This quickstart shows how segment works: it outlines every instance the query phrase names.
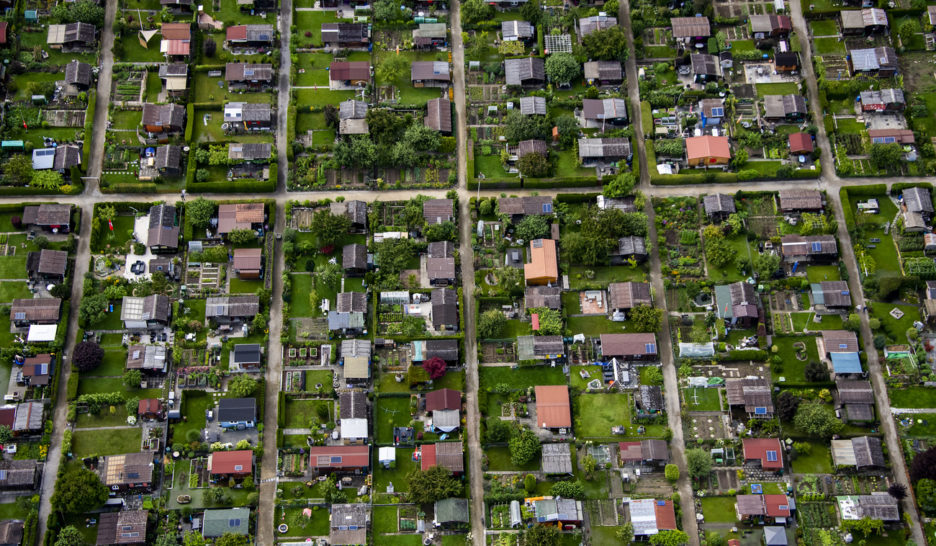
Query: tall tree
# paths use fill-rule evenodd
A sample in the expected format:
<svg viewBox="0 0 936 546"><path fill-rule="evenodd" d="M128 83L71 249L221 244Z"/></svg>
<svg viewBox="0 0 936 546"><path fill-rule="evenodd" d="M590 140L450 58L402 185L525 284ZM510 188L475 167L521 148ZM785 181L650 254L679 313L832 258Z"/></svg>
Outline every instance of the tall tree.
<svg viewBox="0 0 936 546"><path fill-rule="evenodd" d="M794 421L795 426L802 432L810 436L822 438L828 438L841 431L844 425L834 414L831 408L820 402L814 401L804 401L798 407Z"/></svg>
<svg viewBox="0 0 936 546"><path fill-rule="evenodd" d="M82 341L75 347L72 358L72 363L81 371L89 371L98 367L102 361L104 356L104 350L96 343L92 341Z"/></svg>
<svg viewBox="0 0 936 546"><path fill-rule="evenodd" d="M78 514L88 512L101 506L108 498L109 494L108 489L101 481L96 473L85 468L81 468L73 471L68 471L60 477L56 483L55 490L51 499L51 503L54 509L69 514Z"/></svg>
<svg viewBox="0 0 936 546"><path fill-rule="evenodd" d="M623 62L627 58L629 50L624 30L619 26L613 26L606 29L598 30L592 32L585 36L582 41L583 48L587 56L593 60L615 60Z"/></svg>
<svg viewBox="0 0 936 546"><path fill-rule="evenodd" d="M407 474L407 478L409 485L409 501L418 504L429 504L442 499L457 496L463 493L463 486L452 474L450 470L442 466L433 466L426 470L414 470Z"/></svg>
<svg viewBox="0 0 936 546"><path fill-rule="evenodd" d="M316 236L321 247L330 247L341 241L344 236L347 235L351 227L351 221L346 215L333 215L328 209L324 209L317 211L313 215L311 229Z"/></svg>
<svg viewBox="0 0 936 546"><path fill-rule="evenodd" d="M581 65L572 53L553 53L548 57L545 63L545 69L547 76L552 83L559 84L566 84L571 83L578 79L581 75Z"/></svg>
<svg viewBox="0 0 936 546"><path fill-rule="evenodd" d="M687 466L689 474L692 479L698 479L709 474L712 466L711 456L706 450L699 448L691 448L686 451Z"/></svg>
<svg viewBox="0 0 936 546"><path fill-rule="evenodd" d="M216 205L214 201L208 200L202 197L198 198L185 204L185 214L191 224L197 228L206 228L210 225L210 221L214 213Z"/></svg>

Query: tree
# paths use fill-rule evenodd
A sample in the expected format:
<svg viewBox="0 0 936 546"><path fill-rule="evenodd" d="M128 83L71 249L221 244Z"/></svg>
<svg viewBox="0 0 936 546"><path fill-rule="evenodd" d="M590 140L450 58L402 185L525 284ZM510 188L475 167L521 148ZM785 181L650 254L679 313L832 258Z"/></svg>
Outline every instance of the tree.
<svg viewBox="0 0 936 546"><path fill-rule="evenodd" d="M235 229L227 233L227 238L232 244L239 245L243 245L248 244L257 240L257 235L255 231L251 229Z"/></svg>
<svg viewBox="0 0 936 546"><path fill-rule="evenodd" d="M638 332L655 332L659 331L662 321L662 310L645 304L641 304L630 310L629 317L630 321L634 329Z"/></svg>
<svg viewBox="0 0 936 546"><path fill-rule="evenodd" d="M123 384L129 389L139 389L142 381L142 374L140 370L136 369L132 369L130 370L126 370L123 376Z"/></svg>
<svg viewBox="0 0 936 546"><path fill-rule="evenodd" d="M688 534L679 530L665 530L659 532L656 534L651 536L649 541L652 546L680 546L688 542Z"/></svg>
<svg viewBox="0 0 936 546"><path fill-rule="evenodd" d="M867 537L873 534L883 532L883 521L879 519L873 519L869 516L865 516L858 520L849 520L845 521L844 528L852 530L861 533L862 536Z"/></svg>
<svg viewBox="0 0 936 546"><path fill-rule="evenodd" d="M430 379L435 380L442 378L446 372L446 363L441 357L432 357L421 364L428 374Z"/></svg>
<svg viewBox="0 0 936 546"><path fill-rule="evenodd" d="M258 386L258 382L254 379L244 374L241 374L236 376L228 382L228 392L231 397L236 398L245 398L253 396Z"/></svg>
<svg viewBox="0 0 936 546"><path fill-rule="evenodd" d="M13 434L10 426L4 425L0 425L0 444L5 444L10 442L13 438Z"/></svg>
<svg viewBox="0 0 936 546"><path fill-rule="evenodd" d="M61 185L63 181L62 175L56 171L50 170L40 170L33 173L30 184L32 186L45 189L58 189Z"/></svg>
<svg viewBox="0 0 936 546"><path fill-rule="evenodd" d="M102 293L85 295L82 299L79 309L79 322L84 327L89 327L98 323L104 319L108 310L109 301L106 295Z"/></svg>
<svg viewBox="0 0 936 546"><path fill-rule="evenodd" d="M650 385L663 385L663 376L661 371L659 367L653 366L649 366L651 367L646 367L642 373L643 377L643 381Z"/></svg>
<svg viewBox="0 0 936 546"><path fill-rule="evenodd" d="M551 164L545 155L536 152L526 154L517 161L516 166L523 177L540 178L548 176L551 169Z"/></svg>
<svg viewBox="0 0 936 546"><path fill-rule="evenodd" d="M485 429L485 436L487 443L500 443L507 442L513 432L512 426L507 422L495 417L488 420Z"/></svg>
<svg viewBox="0 0 936 546"><path fill-rule="evenodd" d="M57 19L62 23L70 23L77 22L93 24L98 27L103 26L105 9L90 0L79 0L78 2L70 3L58 3L52 10L52 16Z"/></svg>
<svg viewBox="0 0 936 546"><path fill-rule="evenodd" d="M60 530L55 541L54 546L86 546L87 544L84 539L84 537L78 529L72 525L68 525Z"/></svg>
<svg viewBox="0 0 936 546"><path fill-rule="evenodd" d="M467 0L461 4L461 20L463 25L468 26L490 19L494 11L493 7L483 0Z"/></svg>
<svg viewBox="0 0 936 546"><path fill-rule="evenodd" d="M620 543L625 544L629 544L633 541L634 535L633 523L629 522L618 527L615 531L615 537Z"/></svg>
<svg viewBox="0 0 936 546"><path fill-rule="evenodd" d="M711 471L712 462L711 461L711 456L706 450L699 448L691 448L686 451L687 466L690 477L695 480L708 475Z"/></svg>
<svg viewBox="0 0 936 546"><path fill-rule="evenodd" d="M822 438L828 438L839 432L844 426L842 422L836 418L834 412L827 406L819 402L813 401L803 401L798 408L794 420L795 426L802 432L810 436Z"/></svg>
<svg viewBox="0 0 936 546"><path fill-rule="evenodd" d="M520 544L523 546L559 546L561 542L562 536L558 528L552 525L536 525L527 529L521 533L521 539Z"/></svg>
<svg viewBox="0 0 936 546"><path fill-rule="evenodd" d="M680 475L679 467L675 464L670 463L665 465L665 478L672 483L674 483L679 480Z"/></svg>
<svg viewBox="0 0 936 546"><path fill-rule="evenodd" d="M227 532L214 541L214 546L247 546L249 543L248 536L236 534L231 532Z"/></svg>
<svg viewBox="0 0 936 546"><path fill-rule="evenodd" d="M407 58L395 53L387 53L377 65L376 70L377 81L382 85L391 85L404 74L409 67L409 63Z"/></svg>
<svg viewBox="0 0 936 546"><path fill-rule="evenodd" d="M185 214L189 222L196 228L206 228L210 225L210 221L214 214L216 205L215 202L199 197L185 205Z"/></svg>
<svg viewBox="0 0 936 546"><path fill-rule="evenodd" d="M626 34L621 26L613 26L606 29L598 30L592 32L585 36L582 41L582 45L585 52L588 57L593 60L610 60L625 61L628 55L628 47Z"/></svg>
<svg viewBox="0 0 936 546"><path fill-rule="evenodd" d="M318 242L321 247L330 247L341 241L343 237L347 235L351 227L351 221L346 215L334 215L327 209L323 209L315 212L313 216L311 226L312 232L316 235Z"/></svg>
<svg viewBox="0 0 936 546"><path fill-rule="evenodd" d="M780 257L776 254L759 253L754 256L754 260L753 267L758 279L765 280L770 279L777 270L780 269Z"/></svg>
<svg viewBox="0 0 936 546"><path fill-rule="evenodd" d="M200 532L194 532L190 531L186 532L183 538L183 546L205 546L209 543L202 537Z"/></svg>
<svg viewBox="0 0 936 546"><path fill-rule="evenodd" d="M896 499L896 500L901 501L907 496L907 490L906 486L900 483L894 483L889 486L887 491L889 495Z"/></svg>
<svg viewBox="0 0 936 546"><path fill-rule="evenodd" d="M422 123L413 123L406 128L401 143L420 152L434 152L438 150L441 142L438 132Z"/></svg>
<svg viewBox="0 0 936 546"><path fill-rule="evenodd" d="M550 494L557 497L577 499L584 499L585 495L584 486L580 481L576 480L577 481L560 481L553 484L550 490Z"/></svg>
<svg viewBox="0 0 936 546"><path fill-rule="evenodd" d="M89 371L98 367L102 361L105 353L103 349L96 343L92 341L82 341L75 347L72 359L72 363L77 367L79 371Z"/></svg>
<svg viewBox="0 0 936 546"><path fill-rule="evenodd" d="M433 466L426 470L414 470L407 474L407 479L409 483L409 501L418 504L429 504L441 499L458 496L463 493L463 486L452 474L450 470L442 466Z"/></svg>
<svg viewBox="0 0 936 546"><path fill-rule="evenodd" d="M557 129L559 136L559 143L561 147L566 149L572 146L580 133L580 126L574 117L570 115L561 115L554 119L554 125Z"/></svg>
<svg viewBox="0 0 936 546"><path fill-rule="evenodd" d="M912 43L914 35L921 31L921 27L918 21L911 18L907 18L897 27L897 33L903 47L907 47Z"/></svg>
<svg viewBox="0 0 936 546"><path fill-rule="evenodd" d="M731 164L733 168L737 170L744 166L747 162L748 158L748 154L746 149L742 148L737 150L731 160Z"/></svg>
<svg viewBox="0 0 936 546"><path fill-rule="evenodd" d="M524 478L524 489L528 494L532 494L535 490L537 482L536 477L532 474L526 474Z"/></svg>
<svg viewBox="0 0 936 546"><path fill-rule="evenodd" d="M489 309L481 314L478 320L478 336L482 339L499 339L502 335L507 322L505 315L499 309Z"/></svg>
<svg viewBox="0 0 936 546"><path fill-rule="evenodd" d="M783 421L790 421L794 419L797 410L802 399L789 391L782 391L777 397L775 407L776 415Z"/></svg>
<svg viewBox="0 0 936 546"><path fill-rule="evenodd" d="M860 316L855 313L851 313L843 323L843 327L847 330L857 332L860 328Z"/></svg>
<svg viewBox="0 0 936 546"><path fill-rule="evenodd" d="M550 136L551 126L545 116L525 116L520 113L519 109L509 110L503 121L504 129L504 135L509 142L513 144L526 140L545 140Z"/></svg>
<svg viewBox="0 0 936 546"><path fill-rule="evenodd" d="M550 81L555 84L567 84L571 83L580 77L582 65L575 57L572 53L567 53L562 52L552 54L548 57L545 63L545 68L546 74Z"/></svg>
<svg viewBox="0 0 936 546"><path fill-rule="evenodd" d="M904 154L902 146L897 143L892 143L886 144L876 143L871 145L869 155L869 160L875 168L885 170L891 172L896 170L904 163L903 158Z"/></svg>
<svg viewBox="0 0 936 546"><path fill-rule="evenodd" d="M377 148L373 141L365 135L356 135L346 140L339 140L336 144L333 151L336 161L341 165L347 167L355 166L367 168L371 167L377 162Z"/></svg>
<svg viewBox="0 0 936 546"><path fill-rule="evenodd" d="M605 197L612 198L620 198L630 195L633 191L637 183L635 175L631 172L621 172L609 182L604 185L602 192Z"/></svg>
<svg viewBox="0 0 936 546"><path fill-rule="evenodd" d="M519 221L515 228L515 233L516 237L525 241L529 241L541 238L545 236L549 233L549 224L544 216L536 215L528 215Z"/></svg>
<svg viewBox="0 0 936 546"><path fill-rule="evenodd" d="M814 382L824 382L829 380L829 372L827 366L817 361L811 361L804 367L804 375L807 381Z"/></svg>
<svg viewBox="0 0 936 546"><path fill-rule="evenodd" d="M412 10L401 5L399 1L393 0L378 0L373 3L374 14L374 18L380 21L391 22L402 21L410 18L412 14Z"/></svg>
<svg viewBox="0 0 936 546"><path fill-rule="evenodd" d="M3 165L3 173L7 184L21 186L28 185L32 179L33 172L31 158L24 154L13 154Z"/></svg>
<svg viewBox="0 0 936 546"><path fill-rule="evenodd" d="M562 332L562 317L559 311L543 307L533 308L528 310L530 314L537 314L539 322L539 329L534 331L534 335L560 335Z"/></svg>
<svg viewBox="0 0 936 546"><path fill-rule="evenodd" d="M916 484L916 499L921 509L928 514L936 513L936 481L927 478L919 480Z"/></svg>
<svg viewBox="0 0 936 546"><path fill-rule="evenodd" d="M911 462L909 472L912 481L915 482L922 479L928 479L936 481L936 447L931 447L925 451L916 455Z"/></svg>
<svg viewBox="0 0 936 546"><path fill-rule="evenodd" d="M521 13L523 19L529 22L534 27L539 24L542 16L542 7L539 0L531 0L522 4Z"/></svg>
<svg viewBox="0 0 936 546"><path fill-rule="evenodd" d="M81 468L73 471L67 472L58 479L51 501L53 508L59 511L69 514L78 514L91 511L103 505L109 497L109 492L96 473L85 468Z"/></svg>
<svg viewBox="0 0 936 546"><path fill-rule="evenodd" d="M537 435L528 429L524 429L519 433L514 435L508 442L512 463L516 466L521 466L525 465L531 461L540 453L541 443Z"/></svg>
<svg viewBox="0 0 936 546"><path fill-rule="evenodd" d="M425 228L424 235L428 242L447 241L454 241L457 237L457 229L455 223L451 221L446 221L439 223L430 225Z"/></svg>

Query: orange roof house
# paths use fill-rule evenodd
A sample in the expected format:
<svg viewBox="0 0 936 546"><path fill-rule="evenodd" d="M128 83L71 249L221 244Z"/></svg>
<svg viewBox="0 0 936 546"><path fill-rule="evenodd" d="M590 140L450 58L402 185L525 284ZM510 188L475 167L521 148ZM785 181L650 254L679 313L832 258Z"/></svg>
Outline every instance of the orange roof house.
<svg viewBox="0 0 936 546"><path fill-rule="evenodd" d="M543 428L549 429L568 428L572 426L568 387L564 385L556 386L535 386L536 408L536 421Z"/></svg>
<svg viewBox="0 0 936 546"><path fill-rule="evenodd" d="M558 282L558 267L556 242L551 239L537 239L530 242L530 263L524 264L524 274L527 285L542 285Z"/></svg>
<svg viewBox="0 0 936 546"><path fill-rule="evenodd" d="M686 138L685 142L687 153L687 158L689 166L714 165L720 165L727 164L731 158L730 146L728 138L723 136L716 136L707 135L703 136Z"/></svg>

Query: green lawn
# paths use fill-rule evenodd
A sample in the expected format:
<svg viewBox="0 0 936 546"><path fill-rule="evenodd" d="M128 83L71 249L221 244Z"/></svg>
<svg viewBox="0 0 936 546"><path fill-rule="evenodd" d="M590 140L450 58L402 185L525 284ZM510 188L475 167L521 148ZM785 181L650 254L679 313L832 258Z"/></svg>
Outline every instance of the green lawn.
<svg viewBox="0 0 936 546"><path fill-rule="evenodd" d="M160 93L162 89L162 83L159 77L158 70L150 70L147 72L146 87L146 100L149 102L157 102Z"/></svg>
<svg viewBox="0 0 936 546"><path fill-rule="evenodd" d="M835 120L836 133L863 135L866 131L866 126L862 123L853 118L843 118ZM888 199L885 196L884 199Z"/></svg>
<svg viewBox="0 0 936 546"><path fill-rule="evenodd" d="M668 58L675 58L676 54L675 49L669 46L644 46L643 50L644 52L644 58L653 58L657 59Z"/></svg>
<svg viewBox="0 0 936 546"><path fill-rule="evenodd" d="M936 437L936 413L924 413L920 414L907 415L906 417L911 419L912 425L908 428L901 428L904 435L912 437Z"/></svg>
<svg viewBox="0 0 936 546"><path fill-rule="evenodd" d="M194 76L194 89L197 102L219 102L224 103L232 101L255 103L272 103L272 94L259 92L239 93L235 93L229 92L227 86L223 77L209 77L207 72L196 72Z"/></svg>
<svg viewBox="0 0 936 546"><path fill-rule="evenodd" d="M294 317L313 317L316 313L317 309L310 300L310 295L312 291L312 275L306 274L290 274L292 290L290 302L290 315Z"/></svg>
<svg viewBox="0 0 936 546"><path fill-rule="evenodd" d="M576 396L574 403L574 423L576 435L581 438L600 437L607 437L611 435L611 427L616 426L625 426L630 424L631 409L630 404L630 396L623 394L589 394Z"/></svg>
<svg viewBox="0 0 936 546"><path fill-rule="evenodd" d="M141 125L142 119L142 110L123 110L115 109L110 113L111 129L132 130L137 128Z"/></svg>
<svg viewBox="0 0 936 546"><path fill-rule="evenodd" d="M647 277L646 271L643 266L638 266L633 268L626 266L593 266L569 265L570 290L581 290L596 286L605 286L611 282L645 281ZM593 272L593 278L588 278L587 271Z"/></svg>
<svg viewBox="0 0 936 546"><path fill-rule="evenodd" d="M200 109L196 109L194 113L196 118L193 121L192 142L225 142L231 138L226 135L221 127L223 123L223 112ZM244 143L272 143L273 137L271 133L267 132L259 132L255 134L242 134L237 136L237 141ZM247 95L238 95L239 98Z"/></svg>
<svg viewBox="0 0 936 546"><path fill-rule="evenodd" d="M814 52L818 55L845 55L846 52L845 43L840 41L836 38L816 38L813 40L814 44Z"/></svg>
<svg viewBox="0 0 936 546"><path fill-rule="evenodd" d="M824 19L822 20L815 20L808 23L811 30L814 36L833 36L839 34L836 22L831 19Z"/></svg>
<svg viewBox="0 0 936 546"><path fill-rule="evenodd" d="M721 411L719 389L715 388L687 388L683 390L683 398L689 411Z"/></svg>
<svg viewBox="0 0 936 546"><path fill-rule="evenodd" d="M113 52L116 60L123 62L161 62L165 60L160 50L160 40L159 35L152 37L145 48L141 45L138 32L134 31L124 32L120 39L115 39Z"/></svg>
<svg viewBox="0 0 936 546"><path fill-rule="evenodd" d="M112 220L114 230L108 230L107 234L100 239L100 247L93 250L98 251L108 248L121 246L131 239L131 235L134 228L135 220L135 216L127 216L121 215ZM102 220L103 227L107 228L107 221Z"/></svg>
<svg viewBox="0 0 936 546"><path fill-rule="evenodd" d="M408 490L408 481L406 477L409 473L420 468L420 463L413 460L412 456L413 452L413 448L396 448L396 459L393 467L389 469L385 469L382 465L378 464L378 450L373 448L374 488L374 493L385 493L388 485L392 483L395 491L404 492Z"/></svg>
<svg viewBox="0 0 936 546"><path fill-rule="evenodd" d="M892 408L936 408L936 388L918 387L905 387L900 389L890 389L888 393L890 400L890 404Z"/></svg>
<svg viewBox="0 0 936 546"><path fill-rule="evenodd" d="M815 337L805 336L792 337L782 336L774 336L773 341L774 345L778 347L778 354L782 360L781 368L773 374L776 382L780 377L784 377L786 382L797 383L806 383L805 368L809 361L819 361L818 352ZM804 343L806 348L806 360L797 360L794 345L800 342Z"/></svg>
<svg viewBox="0 0 936 546"><path fill-rule="evenodd" d="M181 403L182 420L172 425L173 441L186 443L192 441L189 439L190 431L195 431L200 436L202 431L206 425L206 411L214 407L213 397L205 391L191 390L186 389L183 393Z"/></svg>
<svg viewBox="0 0 936 546"><path fill-rule="evenodd" d="M702 510L706 523L736 523L735 497L705 497L701 499Z"/></svg>
<svg viewBox="0 0 936 546"><path fill-rule="evenodd" d="M0 257L0 279L23 279L27 278L26 265L26 254L21 255Z"/></svg>
<svg viewBox="0 0 936 546"><path fill-rule="evenodd" d="M230 281L229 293L234 294L255 294L256 292L264 287L264 281L261 279L249 280L245 280L237 278L232 278Z"/></svg>
<svg viewBox="0 0 936 546"><path fill-rule="evenodd" d="M480 389L494 388L499 384L507 384L512 390L525 390L529 387L539 385L563 385L568 383L560 368L532 366L514 369L507 367L480 367L479 372Z"/></svg>
<svg viewBox="0 0 936 546"><path fill-rule="evenodd" d="M587 168L579 166L578 160L573 149L554 151L552 154L555 159L554 163L556 166L554 176L559 177L587 177L594 176L595 172L594 168Z"/></svg>
<svg viewBox="0 0 936 546"><path fill-rule="evenodd" d="M516 177L516 174L508 173L504 168L499 156L493 153L490 155L483 155L482 150L480 146L475 146L475 176L483 174L485 178L495 178Z"/></svg>
<svg viewBox="0 0 936 546"><path fill-rule="evenodd" d="M747 260L752 256L750 248L745 235L737 235L726 239L733 252L735 257L735 261L722 268L717 268L711 265L708 266L708 274L710 279L715 282L722 283L728 283L743 280L750 276L750 271L742 271L737 265L741 259ZM746 169L761 162L749 162L744 168Z"/></svg>
<svg viewBox="0 0 936 546"><path fill-rule="evenodd" d="M888 337L891 342L896 343L907 343L906 333L909 328L913 327L914 322L920 320L920 314L918 306L912 305L901 305L878 302L870 302L871 316L879 319L881 323L881 329ZM889 313L893 308L897 308L904 313L900 320L895 320Z"/></svg>
<svg viewBox="0 0 936 546"><path fill-rule="evenodd" d="M0 302L5 303L10 303L15 299L27 299L32 297L32 293L30 291L26 282L16 281L7 281L3 282L0 282Z"/></svg>
<svg viewBox="0 0 936 546"><path fill-rule="evenodd" d="M410 412L410 398L405 396L399 397L378 397L374 405L373 417L375 425L375 431L378 445L388 445L393 443L393 427L408 426L412 418Z"/></svg>
<svg viewBox="0 0 936 546"><path fill-rule="evenodd" d="M373 533L376 535L387 533L394 533L398 532L398 508L395 506L375 506L372 513Z"/></svg>
<svg viewBox="0 0 936 546"><path fill-rule="evenodd" d="M333 105L337 107L339 103L355 97L354 91L348 91L321 89L297 89L293 91L297 107Z"/></svg>
<svg viewBox="0 0 936 546"><path fill-rule="evenodd" d="M127 350L120 346L115 347L109 347L105 349L105 354L101 364L96 368L87 373L87 375L100 376L108 376L117 377L122 376L126 368L127 356Z"/></svg>
<svg viewBox="0 0 936 546"><path fill-rule="evenodd" d="M114 406L115 411L112 415L108 409L103 410L95 415L88 413L77 414L76 424L76 428L106 427L123 426L127 426L127 415L125 405Z"/></svg>
<svg viewBox="0 0 936 546"><path fill-rule="evenodd" d="M331 54L320 52L314 53L297 53L298 59L297 67L305 72L297 74L296 78L293 82L294 86L329 86L329 75L328 68L333 59Z"/></svg>
<svg viewBox="0 0 936 546"><path fill-rule="evenodd" d="M92 325L89 329L98 330L123 330L123 323L120 318L121 308L121 302L113 302L113 311L106 313L103 319L97 323Z"/></svg>
<svg viewBox="0 0 936 546"><path fill-rule="evenodd" d="M525 465L517 466L512 463L508 447L486 447L483 452L488 459L488 468L492 471L535 471L541 469L540 457L536 457Z"/></svg>
<svg viewBox="0 0 936 546"><path fill-rule="evenodd" d="M304 537L328 535L329 531L329 513L326 508L319 506L311 506L312 516L307 518L302 514L305 507L277 507L278 518L281 518L285 515L285 521L288 526L288 530L285 534L277 532L277 536L292 537ZM284 521L281 519L277 519L277 521Z"/></svg>
<svg viewBox="0 0 936 546"><path fill-rule="evenodd" d="M734 40L730 41L730 46L732 51L743 52L750 51L754 51L757 49L755 45L754 40L750 39L744 40Z"/></svg>
<svg viewBox="0 0 936 546"><path fill-rule="evenodd" d="M585 390L587 383L595 379L602 380L602 370L601 366L587 365L589 366L572 366L570 372L571 382L571 386ZM589 378L582 378L579 372L583 370L589 374Z"/></svg>
<svg viewBox="0 0 936 546"><path fill-rule="evenodd" d="M334 405L332 401L328 400L308 400L288 399L286 403L286 428L305 428L310 426L310 420L314 418L321 423L330 420L334 415ZM320 406L328 409L329 420L322 421L319 416Z"/></svg>
<svg viewBox="0 0 936 546"><path fill-rule="evenodd" d="M759 83L754 85L756 85L758 97L763 97L767 95L799 94L799 85L791 82L784 82L780 83Z"/></svg>
<svg viewBox="0 0 936 546"><path fill-rule="evenodd" d="M94 455L101 456L139 452L141 443L141 428L128 428L126 429L106 429L85 431L81 430L76 430L73 435L72 451L73 457L80 458Z"/></svg>
<svg viewBox="0 0 936 546"><path fill-rule="evenodd" d="M832 473L833 470L829 446L824 442L814 441L808 443L812 446L808 455L798 454L792 462L792 468L794 473L814 474L823 473Z"/></svg>
<svg viewBox="0 0 936 546"><path fill-rule="evenodd" d="M841 280L840 269L837 265L811 265L807 267L807 278L812 283L816 283L824 281L832 281Z"/></svg>
<svg viewBox="0 0 936 546"><path fill-rule="evenodd" d="M322 46L321 31L321 23L338 22L336 11L301 11L294 14L293 24L301 30L296 47Z"/></svg>
<svg viewBox="0 0 936 546"><path fill-rule="evenodd" d="M598 315L596 316L587 316L569 317L567 320L567 328L574 334L584 333L587 336L597 336L604 333L622 333L624 330L624 322L613 322L604 315Z"/></svg>

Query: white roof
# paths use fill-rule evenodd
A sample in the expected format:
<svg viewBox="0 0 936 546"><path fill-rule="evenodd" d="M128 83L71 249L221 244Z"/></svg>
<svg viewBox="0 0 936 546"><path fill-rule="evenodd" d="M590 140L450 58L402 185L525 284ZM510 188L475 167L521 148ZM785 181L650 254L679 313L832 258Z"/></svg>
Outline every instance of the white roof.
<svg viewBox="0 0 936 546"><path fill-rule="evenodd" d="M656 502L654 499L632 499L629 503L629 508L635 536L643 536L658 534L655 506Z"/></svg>
<svg viewBox="0 0 936 546"><path fill-rule="evenodd" d="M55 148L45 148L41 149L33 149L32 164L33 170L41 170L52 169L54 165Z"/></svg>
<svg viewBox="0 0 936 546"><path fill-rule="evenodd" d="M367 419L357 418L350 419L340 419L341 435L341 439L368 438L368 426Z"/></svg>
<svg viewBox="0 0 936 546"><path fill-rule="evenodd" d="M391 461L395 461L395 451L396 451L394 447L379 447L378 454L378 462Z"/></svg>
<svg viewBox="0 0 936 546"><path fill-rule="evenodd" d="M54 340L57 332L57 324L50 325L30 325L27 337L27 342L50 342Z"/></svg>

